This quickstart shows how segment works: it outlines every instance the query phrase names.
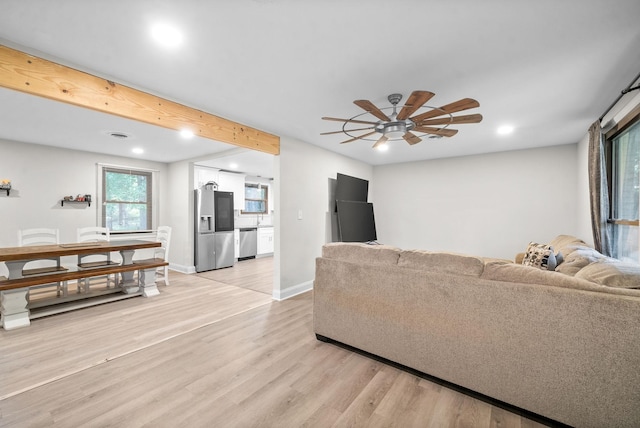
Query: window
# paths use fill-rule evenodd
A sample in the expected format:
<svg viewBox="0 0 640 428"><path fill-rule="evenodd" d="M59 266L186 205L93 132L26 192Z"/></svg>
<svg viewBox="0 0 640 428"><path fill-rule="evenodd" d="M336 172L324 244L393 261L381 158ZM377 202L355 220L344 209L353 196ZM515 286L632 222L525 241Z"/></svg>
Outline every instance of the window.
<svg viewBox="0 0 640 428"><path fill-rule="evenodd" d="M639 243L640 239L639 221L640 209L640 115L637 115L610 138L607 145L609 186L610 186L611 209L609 221L612 225L613 249L613 256L619 259L636 262L640 261Z"/></svg>
<svg viewBox="0 0 640 428"><path fill-rule="evenodd" d="M264 214L268 213L268 185L249 183L245 183L245 206L242 212L244 214Z"/></svg>
<svg viewBox="0 0 640 428"><path fill-rule="evenodd" d="M102 170L102 226L106 227L112 232L127 231L143 231L152 229L153 206L152 201L152 172L141 170L133 170L104 166Z"/></svg>

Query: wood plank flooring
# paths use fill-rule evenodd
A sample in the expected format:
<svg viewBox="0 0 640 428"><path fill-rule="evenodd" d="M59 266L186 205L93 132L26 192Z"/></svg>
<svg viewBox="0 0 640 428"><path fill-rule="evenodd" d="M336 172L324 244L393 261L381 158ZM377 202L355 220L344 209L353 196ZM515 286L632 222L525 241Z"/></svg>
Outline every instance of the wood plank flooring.
<svg viewBox="0 0 640 428"><path fill-rule="evenodd" d="M161 295L149 299L135 298L36 320L28 328L0 333L0 427L389 427L505 427L534 428L542 425L352 351L316 340L312 330L312 292L279 302L273 301L269 295L193 275L171 272L171 287L159 286ZM270 283L272 277L268 273L263 280Z"/></svg>
<svg viewBox="0 0 640 428"><path fill-rule="evenodd" d="M227 268L203 272L196 274L199 276L232 285L272 295L273 293L273 257L263 257L236 262L232 268Z"/></svg>

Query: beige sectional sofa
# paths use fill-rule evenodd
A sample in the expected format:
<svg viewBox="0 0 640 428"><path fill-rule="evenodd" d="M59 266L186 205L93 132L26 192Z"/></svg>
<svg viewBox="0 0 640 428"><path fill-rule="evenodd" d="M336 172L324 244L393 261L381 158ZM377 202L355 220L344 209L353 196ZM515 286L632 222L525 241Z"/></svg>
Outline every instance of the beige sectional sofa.
<svg viewBox="0 0 640 428"><path fill-rule="evenodd" d="M574 237L561 235L549 243L565 257L554 273L508 261L441 252L407 251L387 246L350 243L326 244L317 260L314 287L314 330L319 339L337 341L522 409L575 427L640 427L640 289L640 268L636 265L620 263L605 257Z"/></svg>

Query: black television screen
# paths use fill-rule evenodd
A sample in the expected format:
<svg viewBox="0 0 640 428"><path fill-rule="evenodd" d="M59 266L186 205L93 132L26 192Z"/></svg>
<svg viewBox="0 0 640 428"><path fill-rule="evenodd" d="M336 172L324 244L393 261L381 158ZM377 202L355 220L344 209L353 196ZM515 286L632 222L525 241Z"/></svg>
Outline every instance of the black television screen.
<svg viewBox="0 0 640 428"><path fill-rule="evenodd" d="M337 179L335 197L336 200L351 201L367 202L368 194L368 181L363 179L358 178L339 173L337 173Z"/></svg>
<svg viewBox="0 0 640 428"><path fill-rule="evenodd" d="M375 221L372 203L337 200L337 213L340 236L342 242L368 242L377 240Z"/></svg>

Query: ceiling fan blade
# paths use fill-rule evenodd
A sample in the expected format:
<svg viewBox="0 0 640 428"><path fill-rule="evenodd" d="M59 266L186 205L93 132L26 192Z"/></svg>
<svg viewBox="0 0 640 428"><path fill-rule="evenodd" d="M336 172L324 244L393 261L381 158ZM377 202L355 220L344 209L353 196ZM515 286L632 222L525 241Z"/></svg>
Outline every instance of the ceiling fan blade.
<svg viewBox="0 0 640 428"><path fill-rule="evenodd" d="M412 121L419 123L426 119L465 110L477 107L479 107L479 104L475 99L465 98L449 104L418 115L411 118Z"/></svg>
<svg viewBox="0 0 640 428"><path fill-rule="evenodd" d="M397 120L405 120L421 107L425 103L435 95L434 93L427 91L413 91L407 100L407 101L397 116Z"/></svg>
<svg viewBox="0 0 640 428"><path fill-rule="evenodd" d="M403 138L408 144L413 145L418 143L422 141L422 139L414 134L410 133L412 132L408 132L404 134Z"/></svg>
<svg viewBox="0 0 640 428"><path fill-rule="evenodd" d="M353 102L355 104L374 116L383 121L390 121L391 119L378 108L374 104L367 100L357 100Z"/></svg>
<svg viewBox="0 0 640 428"><path fill-rule="evenodd" d="M367 127L365 128L350 129L346 132L352 132L364 130L374 129L374 127ZM344 131L340 130L342 131L338 131L326 132L319 134L321 135L327 135L343 133Z"/></svg>
<svg viewBox="0 0 640 428"><path fill-rule="evenodd" d="M419 132L420 132L437 135L448 137L450 137L456 134L457 134L458 130L451 129L437 128L418 126L417 126L412 130Z"/></svg>
<svg viewBox="0 0 640 428"><path fill-rule="evenodd" d="M384 144L388 141L388 137L382 135L378 141L371 147L374 148L374 149Z"/></svg>
<svg viewBox="0 0 640 428"><path fill-rule="evenodd" d="M465 115L453 117L447 117L432 119L426 119L418 123L423 126L428 125L436 125L455 124L476 123L481 122L483 118L481 114L475 114L471 115Z"/></svg>
<svg viewBox="0 0 640 428"><path fill-rule="evenodd" d="M351 142L364 138L373 134L377 132L375 131L373 131L350 139L342 142L339 144L343 144Z"/></svg>
<svg viewBox="0 0 640 428"><path fill-rule="evenodd" d="M352 123L365 124L375 125L378 123L376 122L366 121L350 119L345 119L329 117L322 117L323 120L346 122Z"/></svg>

